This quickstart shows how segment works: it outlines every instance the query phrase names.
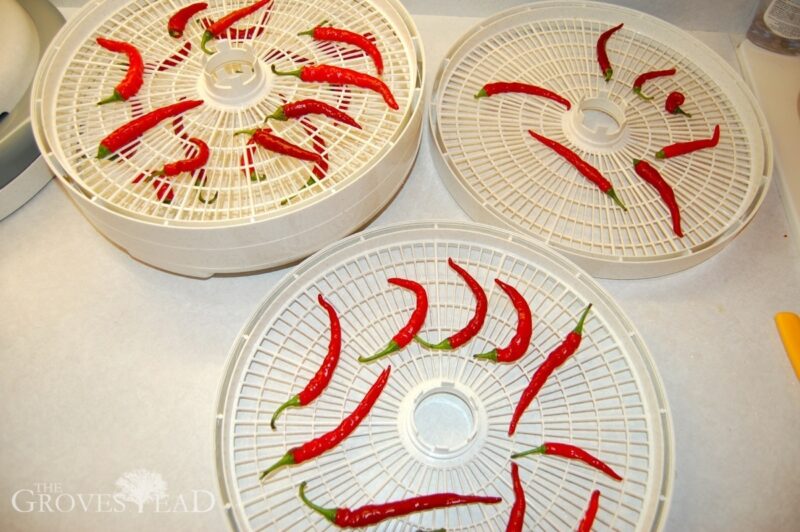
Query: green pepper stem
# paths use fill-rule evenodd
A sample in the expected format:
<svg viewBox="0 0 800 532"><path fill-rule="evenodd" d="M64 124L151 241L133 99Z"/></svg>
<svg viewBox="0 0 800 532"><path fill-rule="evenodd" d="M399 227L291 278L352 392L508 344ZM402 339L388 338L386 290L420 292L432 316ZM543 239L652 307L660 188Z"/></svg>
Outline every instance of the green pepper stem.
<svg viewBox="0 0 800 532"><path fill-rule="evenodd" d="M638 165L641 161L642 160L638 159L634 158L633 161L634 166Z"/></svg>
<svg viewBox="0 0 800 532"><path fill-rule="evenodd" d="M300 77L303 69L303 67L293 71L278 71L273 63L271 66L271 70L275 75L282 76L293 76Z"/></svg>
<svg viewBox="0 0 800 532"><path fill-rule="evenodd" d="M641 87L633 87L633 92L639 96L641 98L647 101L652 100L654 97L645 96L641 91Z"/></svg>
<svg viewBox="0 0 800 532"><path fill-rule="evenodd" d="M123 101L123 99L119 92L115 90L112 95L102 100L97 103L98 106L103 105L110 103L119 101Z"/></svg>
<svg viewBox="0 0 800 532"><path fill-rule="evenodd" d="M473 355L473 358L478 359L489 360L495 362L497 362L497 351L498 350L494 349L490 351L485 353Z"/></svg>
<svg viewBox="0 0 800 532"><path fill-rule="evenodd" d="M270 473L282 467L295 464L294 455L289 451L279 460L274 464L267 469L262 472L259 477L259 481L263 481Z"/></svg>
<svg viewBox="0 0 800 532"><path fill-rule="evenodd" d="M172 29L171 29L169 30L168 31L170 36L174 38L178 38L182 37L183 33L180 31Z"/></svg>
<svg viewBox="0 0 800 532"><path fill-rule="evenodd" d="M286 409L290 407L296 407L301 406L299 396L295 395L281 405L279 407L272 416L270 424L272 430L276 430L276 422L281 413Z"/></svg>
<svg viewBox="0 0 800 532"><path fill-rule="evenodd" d="M484 88L481 88L474 96L475 99L479 99L483 97L487 97L488 95L487 91L485 90L485 86Z"/></svg>
<svg viewBox="0 0 800 532"><path fill-rule="evenodd" d="M576 327L572 331L580 335L581 335L585 321L589 312L593 305L590 303L583 312Z"/></svg>
<svg viewBox="0 0 800 532"><path fill-rule="evenodd" d="M216 201L218 197L219 191L214 191L214 193L210 198L206 198L204 195L202 190L198 192L198 199L202 202L206 204L212 204Z"/></svg>
<svg viewBox="0 0 800 532"><path fill-rule="evenodd" d="M313 34L316 28L320 27L328 23L328 19L321 21L321 23L307 31L300 32L296 35L301 36L307 35L309 36L313 36Z"/></svg>
<svg viewBox="0 0 800 532"><path fill-rule="evenodd" d="M624 203L620 200L615 191L611 187L606 193L608 196L612 198L617 205L621 207L624 211L628 210Z"/></svg>
<svg viewBox="0 0 800 532"><path fill-rule="evenodd" d="M257 130L255 129L244 129L246 130L241 130L234 132L234 136L236 136L241 134L254 135Z"/></svg>
<svg viewBox="0 0 800 532"><path fill-rule="evenodd" d="M99 145L97 154L96 158L98 159L102 159L106 157L110 154L111 154L111 150L110 150L101 144L102 145Z"/></svg>
<svg viewBox="0 0 800 532"><path fill-rule="evenodd" d="M337 509L333 508L324 508L317 505L312 502L306 497L305 492L305 488L308 483L304 481L300 484L299 489L299 495L304 504L313 510L320 514L330 522L335 524Z"/></svg>
<svg viewBox="0 0 800 532"><path fill-rule="evenodd" d="M203 52L209 55L213 55L214 52L211 51L206 48L206 44L215 36L207 29L203 34L201 41L200 46Z"/></svg>
<svg viewBox="0 0 800 532"><path fill-rule="evenodd" d="M665 158L665 154L663 150L660 150L654 154L657 159L663 159Z"/></svg>
<svg viewBox="0 0 800 532"><path fill-rule="evenodd" d="M359 357L358 360L359 362L364 363L372 362L392 353L399 350L400 347L395 340L391 340L384 348L371 356L367 357Z"/></svg>
<svg viewBox="0 0 800 532"><path fill-rule="evenodd" d="M682 114L688 117L691 117L692 115L688 113L687 113L679 107L678 106L673 114Z"/></svg>
<svg viewBox="0 0 800 532"><path fill-rule="evenodd" d="M265 117L264 122L266 122L270 119L281 121L287 121L288 119L285 114L283 106L279 106L272 114Z"/></svg>
<svg viewBox="0 0 800 532"><path fill-rule="evenodd" d="M430 343L423 339L419 336L415 336L414 338L416 342L429 349L438 350L448 350L452 349L449 338L443 340L436 344Z"/></svg>
<svg viewBox="0 0 800 532"><path fill-rule="evenodd" d="M610 81L612 77L613 73L613 69L611 68L609 68L605 70L604 74L604 78L606 82Z"/></svg>
<svg viewBox="0 0 800 532"><path fill-rule="evenodd" d="M283 199L280 203L281 206L285 206L291 200L297 197L298 193L308 187L316 183L317 181L312 175L307 181L298 191L298 192L287 198Z"/></svg>
<svg viewBox="0 0 800 532"><path fill-rule="evenodd" d="M519 458L533 454L546 454L546 448L544 444L538 447L518 453L512 454L511 459L515 459Z"/></svg>

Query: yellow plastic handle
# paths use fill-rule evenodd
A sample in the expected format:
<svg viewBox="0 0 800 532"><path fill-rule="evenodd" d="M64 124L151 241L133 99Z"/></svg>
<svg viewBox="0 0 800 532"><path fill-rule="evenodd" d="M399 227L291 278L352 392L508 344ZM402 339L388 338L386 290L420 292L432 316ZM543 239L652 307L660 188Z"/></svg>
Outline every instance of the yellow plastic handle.
<svg viewBox="0 0 800 532"><path fill-rule="evenodd" d="M800 318L797 314L790 312L780 312L775 315L775 321L785 349L798 379L800 379Z"/></svg>

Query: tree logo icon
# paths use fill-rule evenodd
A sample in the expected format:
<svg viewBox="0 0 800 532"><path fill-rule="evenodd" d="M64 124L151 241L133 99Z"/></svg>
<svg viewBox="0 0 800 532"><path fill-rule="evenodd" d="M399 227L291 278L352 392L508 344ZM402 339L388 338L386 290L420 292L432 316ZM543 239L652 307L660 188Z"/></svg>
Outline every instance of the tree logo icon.
<svg viewBox="0 0 800 532"><path fill-rule="evenodd" d="M121 500L135 503L138 507L139 513L142 513L144 504L151 502L155 502L167 496L167 483L159 473L142 468L133 470L125 473L115 481L115 486L119 489L114 496Z"/></svg>

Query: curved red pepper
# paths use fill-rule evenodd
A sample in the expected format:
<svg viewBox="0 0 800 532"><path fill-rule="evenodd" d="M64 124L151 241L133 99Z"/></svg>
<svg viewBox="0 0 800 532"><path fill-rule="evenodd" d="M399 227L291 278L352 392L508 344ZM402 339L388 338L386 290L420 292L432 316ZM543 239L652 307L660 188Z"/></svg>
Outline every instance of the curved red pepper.
<svg viewBox="0 0 800 532"><path fill-rule="evenodd" d="M647 72L637 77L633 85L633 92L643 99L646 100L650 100L654 97L649 97L642 94L642 87L645 82L659 77L675 75L677 69L673 68L671 69Z"/></svg>
<svg viewBox="0 0 800 532"><path fill-rule="evenodd" d="M606 82L610 81L613 75L613 71L607 54L606 47L607 42L612 35L617 31L622 28L624 24L620 23L620 24L602 33L596 44L597 56L598 63L603 74Z"/></svg>
<svg viewBox="0 0 800 532"><path fill-rule="evenodd" d="M352 85L374 91L381 95L389 107L395 110L400 109L387 85L379 79L369 75L349 69L328 65L305 66L293 71L278 71L273 64L270 68L274 74L280 76L294 76L306 82L312 82L329 83L341 85Z"/></svg>
<svg viewBox="0 0 800 532"><path fill-rule="evenodd" d="M606 194L626 212L627 208L621 201L614 190L612 184L595 168L587 162L582 159L574 152L565 146L553 140L538 134L529 129L529 134L537 140L554 151L569 162L586 178Z"/></svg>
<svg viewBox="0 0 800 532"><path fill-rule="evenodd" d="M518 465L512 462L511 468L513 488L515 499L512 506L508 522L506 532L522 532L523 528L526 507L525 494L519 475Z"/></svg>
<svg viewBox="0 0 800 532"><path fill-rule="evenodd" d="M422 327L427 314L428 304L427 294L424 287L418 283L410 280L398 278L389 278L388 282L395 285L410 290L415 294L416 300L416 306L409 319L406 325L399 331L394 336L383 349L368 357L358 357L359 362L365 363L374 361L385 356L401 349L408 345Z"/></svg>
<svg viewBox="0 0 800 532"><path fill-rule="evenodd" d="M707 148L712 148L718 145L720 138L720 126L716 125L711 139L703 139L685 142L676 143L665 147L658 151L655 155L657 159L663 159L682 155Z"/></svg>
<svg viewBox="0 0 800 532"><path fill-rule="evenodd" d="M265 118L265 121L272 119L281 121L285 121L289 119L297 119L309 114L320 114L328 117L356 128L361 129L361 127L354 119L344 112L322 101L311 99L305 99L285 104L277 108L275 112Z"/></svg>
<svg viewBox="0 0 800 532"><path fill-rule="evenodd" d="M453 493L443 493L420 496L403 500L386 503L366 505L356 509L338 508L324 508L315 504L306 497L305 492L306 482L302 482L299 487L299 495L304 504L321 515L330 522L342 528L361 528L379 523L387 519L404 516L412 513L434 509L451 507L469 504L496 504L503 500L499 497L468 495L461 495Z"/></svg>
<svg viewBox="0 0 800 532"><path fill-rule="evenodd" d="M589 504L584 516L584 517L579 524L577 532L590 532L598 510L599 505L600 491L596 489L591 495Z"/></svg>
<svg viewBox="0 0 800 532"><path fill-rule="evenodd" d="M509 297L517 313L517 328L515 334L506 347L497 348L485 353L474 355L473 358L489 360L495 362L513 362L520 359L526 352L528 348L532 334L532 314L529 305L522 295L513 287L496 278L495 283L498 284Z"/></svg>
<svg viewBox="0 0 800 532"><path fill-rule="evenodd" d="M691 117L691 114L687 113L680 107L685 101L685 96L681 93L676 91L672 91L667 97L665 101L665 110L672 114L682 114L688 117Z"/></svg>
<svg viewBox="0 0 800 532"><path fill-rule="evenodd" d="M312 162L320 166L325 164L322 158L319 154L305 149L289 142L273 134L271 129L267 128L257 128L257 129L237 131L234 135L245 134L251 135L251 140L260 146L270 151L280 154L289 156L300 160Z"/></svg>
<svg viewBox="0 0 800 532"><path fill-rule="evenodd" d="M328 22L324 20L321 24L315 27L310 30L298 33L299 36L307 35L316 40L339 42L356 46L366 53L372 60L375 66L378 76L382 75L384 67L381 54L377 46L364 35L347 30L338 28L323 26Z"/></svg>
<svg viewBox="0 0 800 532"><path fill-rule="evenodd" d="M483 289L477 281L465 270L454 262L452 258L448 258L448 265L458 273L461 278L465 281L476 299L476 306L473 316L464 328L437 344L430 343L417 336L414 337L417 342L430 349L435 349L446 350L455 349L466 343L478 334L484 323L487 314L488 306L488 302L487 297Z"/></svg>
<svg viewBox="0 0 800 532"><path fill-rule="evenodd" d="M679 237L683 237L683 233L681 227L681 217L679 207L672 187L667 183L656 169L646 161L633 159L634 169L638 176L655 188L668 208L672 219L672 225L674 233Z"/></svg>
<svg viewBox="0 0 800 532"><path fill-rule="evenodd" d="M571 107L571 103L565 98L552 91L545 88L529 84L517 82L494 82L484 85L476 95L474 99L506 93L520 93L547 98L565 106L568 111Z"/></svg>
<svg viewBox="0 0 800 532"><path fill-rule="evenodd" d="M205 166L210 156L210 150L207 144L201 139L192 137L188 139L197 149L196 153L192 156L181 160L165 164L162 170L154 173L155 175L171 177L179 174L185 172L191 173Z"/></svg>
<svg viewBox="0 0 800 532"><path fill-rule="evenodd" d="M271 2L273 0L259 0L253 4L231 12L210 25L208 27L203 34L200 46L203 51L207 54L213 54L206 47L208 41L218 37L226 31L235 23L247 16L257 11Z"/></svg>
<svg viewBox="0 0 800 532"><path fill-rule="evenodd" d="M548 355L544 362L538 367L531 380L523 392L512 416L508 431L508 436L513 436L520 418L536 396L551 374L576 352L581 343L583 326L586 318L592 306L590 303L582 314L577 325L566 337L560 345Z"/></svg>
<svg viewBox="0 0 800 532"><path fill-rule="evenodd" d="M171 16L167 23L167 27L169 35L174 38L179 38L181 37L190 18L207 8L208 4L204 2L200 2L191 4L180 9Z"/></svg>
<svg viewBox="0 0 800 532"><path fill-rule="evenodd" d="M136 94L143 84L143 77L144 65L142 57L140 53L136 47L130 43L98 37L96 41L100 46L112 52L126 54L128 61L128 68L123 80L118 83L114 90L113 94L97 103L97 105L101 105L117 101L125 101Z"/></svg>
<svg viewBox="0 0 800 532"><path fill-rule="evenodd" d="M312 379L308 383L302 391L292 397L278 408L273 415L270 424L272 429L276 430L276 420L286 408L307 405L319 396L328 385L337 366L341 350L342 339L340 322L334 307L323 298L321 293L318 297L318 302L328 313L331 328L328 352L323 362Z"/></svg>
<svg viewBox="0 0 800 532"><path fill-rule="evenodd" d="M295 448L291 449L278 461L260 474L259 481L263 479L272 472L285 466L301 463L312 459L335 447L350 435L366 417L379 397L389 378L391 367L389 366L381 373L376 381L367 392L362 400L352 413L343 420L338 427L327 433Z"/></svg>
<svg viewBox="0 0 800 532"><path fill-rule="evenodd" d="M533 454L539 454L552 455L580 461L603 472L618 481L622 481L622 477L615 472L612 468L602 461L579 447L568 444L560 443L546 442L540 446L520 453L513 454L510 458L515 459Z"/></svg>

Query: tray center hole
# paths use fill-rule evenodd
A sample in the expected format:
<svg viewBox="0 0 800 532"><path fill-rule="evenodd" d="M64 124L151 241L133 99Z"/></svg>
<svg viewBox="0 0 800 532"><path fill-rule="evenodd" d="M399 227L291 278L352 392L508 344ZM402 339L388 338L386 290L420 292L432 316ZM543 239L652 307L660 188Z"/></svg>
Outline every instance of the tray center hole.
<svg viewBox="0 0 800 532"><path fill-rule="evenodd" d="M261 98L268 89L270 77L251 46L246 43L238 43L234 46L227 40L218 40L215 53L209 56L204 54L203 60L204 64L201 89L205 97L223 105L234 106L246 106Z"/></svg>
<svg viewBox="0 0 800 532"><path fill-rule="evenodd" d="M435 389L421 396L418 400L414 410L413 421L416 434L421 443L433 450L439 452L451 452L459 450L465 446L474 438L476 431L476 416L473 408L466 399L452 389Z"/></svg>
<svg viewBox="0 0 800 532"><path fill-rule="evenodd" d="M624 123L624 112L616 103L604 98L590 98L582 101L579 105L579 112L581 116L581 123L587 133L596 135L601 138L605 136L614 136L619 133Z"/></svg>

